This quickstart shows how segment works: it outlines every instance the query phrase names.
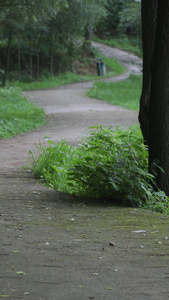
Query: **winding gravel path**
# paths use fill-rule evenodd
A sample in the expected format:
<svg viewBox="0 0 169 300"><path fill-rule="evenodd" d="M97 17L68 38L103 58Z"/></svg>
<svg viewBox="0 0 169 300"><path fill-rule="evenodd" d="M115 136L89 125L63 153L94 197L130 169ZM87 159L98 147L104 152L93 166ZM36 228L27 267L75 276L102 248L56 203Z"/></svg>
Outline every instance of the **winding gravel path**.
<svg viewBox="0 0 169 300"><path fill-rule="evenodd" d="M18 136L0 141L0 148L1 154L0 159L1 171L7 172L18 167L22 167L29 159L29 150L34 152L36 149L34 144L37 144L40 139L42 142L45 136L49 135L52 140L58 140L63 138L71 142L76 142L86 133L89 126L95 125L120 126L125 127L132 124L136 124L138 119L137 112L131 111L118 106L115 106L100 100L88 98L85 94L94 83L90 81L62 86L58 88L46 90L30 91L25 93L26 97L30 100L44 109L47 115L47 126L43 126L31 132L18 135ZM131 54L115 48L111 48L102 44L92 42L94 47L99 47L101 52L106 56L115 57L125 66L126 72L119 76L103 80L116 82L117 81L123 80L129 76L131 72L138 74L141 72L141 60L137 57Z"/></svg>
<svg viewBox="0 0 169 300"><path fill-rule="evenodd" d="M115 206L108 203L100 203L96 200L85 199L63 194L45 187L36 180L27 172L20 168L29 161L29 150L35 151L34 143L38 143L47 133L53 140L64 138L71 142L78 141L90 125L102 124L115 126L119 125L124 126L137 123L137 113L111 104L86 97L86 91L92 86L92 82L84 82L60 87L56 89L25 93L28 98L45 109L47 114L48 124L28 133L0 141L0 240L0 298L23 300L119 300L167 300L169 293L168 279L169 275L168 253L169 239L169 217L146 210L141 209ZM107 79L111 81L124 80L131 72L140 73L140 61L137 57L122 51L94 43L105 55L117 57L126 67L126 73L115 78Z"/></svg>

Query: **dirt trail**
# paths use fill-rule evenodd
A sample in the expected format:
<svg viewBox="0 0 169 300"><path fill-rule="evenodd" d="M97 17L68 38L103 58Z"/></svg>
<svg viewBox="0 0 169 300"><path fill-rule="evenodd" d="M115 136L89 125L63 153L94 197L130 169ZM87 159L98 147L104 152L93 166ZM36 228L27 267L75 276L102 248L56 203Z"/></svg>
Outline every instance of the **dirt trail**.
<svg viewBox="0 0 169 300"><path fill-rule="evenodd" d="M169 288L168 281L169 276L168 253L169 239L168 234L169 218L152 212L136 209L117 207L85 200L81 198L75 198L46 188L30 177L30 174L19 168L29 161L29 150L35 151L34 144L43 139L47 133L52 140L64 138L71 142L78 141L90 125L102 124L115 126L117 125L126 126L137 122L137 113L94 99L90 99L85 96L86 92L93 83L85 82L43 91L27 92L26 96L32 101L44 108L47 114L48 124L32 132L19 135L13 138L0 140L0 163L1 167L0 180L0 227L1 237L0 260L0 298L12 299L45 300L78 300L93 299L100 300L105 299L122 300L126 299L141 300L151 299L156 300L168 299ZM125 79L132 71L139 73L141 68L139 59L123 51L94 43L105 55L117 57L126 67L126 73L116 78L108 79L115 81Z"/></svg>

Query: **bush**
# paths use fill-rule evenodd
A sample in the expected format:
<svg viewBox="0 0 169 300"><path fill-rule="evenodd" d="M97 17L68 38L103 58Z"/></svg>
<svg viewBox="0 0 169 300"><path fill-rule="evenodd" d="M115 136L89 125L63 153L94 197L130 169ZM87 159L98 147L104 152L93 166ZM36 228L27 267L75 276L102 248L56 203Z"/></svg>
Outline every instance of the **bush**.
<svg viewBox="0 0 169 300"><path fill-rule="evenodd" d="M145 202L149 195L150 185L150 181L154 178L147 171L148 167L147 150L143 143L142 138L137 136L134 129L128 132L119 128L114 131L109 128L105 128L101 126L96 128L84 142L81 146L81 155L76 159L74 168L69 173L69 178L78 184L86 195L101 198L109 198L134 206L142 206L143 202Z"/></svg>
<svg viewBox="0 0 169 300"><path fill-rule="evenodd" d="M133 127L129 130L122 130L120 127L115 130L101 126L90 128L90 134L83 140L82 144L77 147L69 146L65 141L55 143L48 140L48 147L37 146L39 153L37 160L32 153L34 159L32 169L34 177L39 178L49 186L63 192L95 198L106 199L118 203L135 207L141 207L148 208L152 210L169 214L169 198L161 191L154 192L151 184L155 185L155 174L153 175L148 172L148 153L143 141L139 127Z"/></svg>

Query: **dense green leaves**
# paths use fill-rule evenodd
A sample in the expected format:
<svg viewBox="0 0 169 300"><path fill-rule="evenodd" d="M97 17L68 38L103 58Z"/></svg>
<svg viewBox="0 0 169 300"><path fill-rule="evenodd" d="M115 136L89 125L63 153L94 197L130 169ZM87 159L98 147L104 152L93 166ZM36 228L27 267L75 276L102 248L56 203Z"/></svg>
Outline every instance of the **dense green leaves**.
<svg viewBox="0 0 169 300"><path fill-rule="evenodd" d="M147 207L159 211L168 213L169 201L165 194L160 191L154 192L151 183L155 184L155 175L148 173L148 154L142 138L139 129L134 127L128 131L120 129L112 130L109 128L100 126L91 128L89 136L84 139L81 145L74 147L70 146L64 142L56 143L48 141L48 147L37 146L40 155L36 158L33 156L34 160L32 170L35 177L39 178L49 186L57 190L61 191L94 198L99 198L127 205L141 207Z"/></svg>
<svg viewBox="0 0 169 300"><path fill-rule="evenodd" d="M7 0L1 3L0 20L0 68L2 71L0 74L2 85L5 85L7 79L11 80L16 77L20 80L25 80L25 73L29 81L38 77L44 70L48 70L52 74L57 74L66 70L72 70L72 61L79 53L79 49L82 45L81 39L84 35L86 27L92 28L98 21L98 19L105 13L104 6L106 0L100 0L96 2L95 0L88 1L78 0L67 0L63 1L57 0L41 0L13 1Z"/></svg>

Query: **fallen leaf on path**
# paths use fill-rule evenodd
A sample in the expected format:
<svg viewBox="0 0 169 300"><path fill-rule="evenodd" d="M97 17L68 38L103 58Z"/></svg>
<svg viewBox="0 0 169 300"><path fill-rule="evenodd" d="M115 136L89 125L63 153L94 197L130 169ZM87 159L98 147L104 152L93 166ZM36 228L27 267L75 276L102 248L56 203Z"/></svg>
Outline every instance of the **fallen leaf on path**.
<svg viewBox="0 0 169 300"><path fill-rule="evenodd" d="M18 271L18 272L15 273L17 274L24 275L26 273L22 271Z"/></svg>
<svg viewBox="0 0 169 300"><path fill-rule="evenodd" d="M137 230L133 231L130 232L134 233L145 233L147 231L145 230Z"/></svg>

